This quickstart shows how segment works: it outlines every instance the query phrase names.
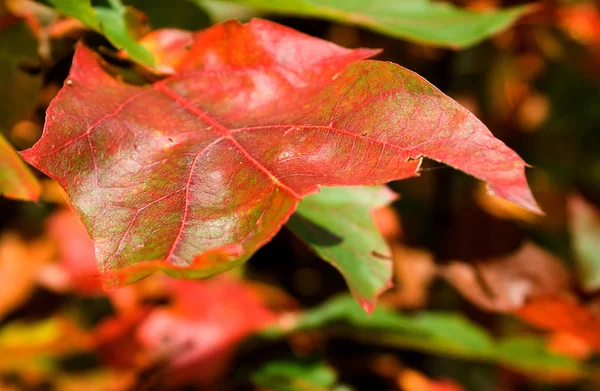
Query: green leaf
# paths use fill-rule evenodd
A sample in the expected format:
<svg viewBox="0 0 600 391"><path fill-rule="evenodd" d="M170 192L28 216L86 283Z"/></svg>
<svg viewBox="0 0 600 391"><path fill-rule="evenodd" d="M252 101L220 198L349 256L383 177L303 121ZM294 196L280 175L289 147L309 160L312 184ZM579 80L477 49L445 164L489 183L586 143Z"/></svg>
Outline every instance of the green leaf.
<svg viewBox="0 0 600 391"><path fill-rule="evenodd" d="M118 0L109 0L110 8L104 7L93 7L90 0L48 0L52 5L64 14L70 16L79 20L87 26L102 34L118 49L125 50L131 59L137 62L151 67L155 67L155 61L151 53L134 39L129 30L129 16L127 8Z"/></svg>
<svg viewBox="0 0 600 391"><path fill-rule="evenodd" d="M452 5L428 0L404 0L400 1L378 0L369 1L358 0L240 0L236 2L262 11L283 14L323 18L337 22L358 25L388 35L421 43L451 47L466 47L477 43L507 27L529 9L523 6L484 12L477 12L458 8Z"/></svg>
<svg viewBox="0 0 600 391"><path fill-rule="evenodd" d="M575 376L581 375L585 372L582 364L569 358L551 353L545 348L544 340L536 337L512 337L496 340L485 330L461 316L453 313L439 312L422 312L414 315L399 313L380 307L376 308L371 315L367 315L349 296L342 296L304 313L283 326L277 326L262 333L263 337L276 338L299 331L318 330L337 336L364 342L432 353L438 355L474 360L498 364L522 372L539 374L559 372Z"/></svg>
<svg viewBox="0 0 600 391"><path fill-rule="evenodd" d="M353 295L367 311L372 310L379 294L391 285L392 267L390 250L374 223L371 213L373 209L386 205L397 197L386 186L378 187L333 187L323 188L320 193L310 195L301 201L295 214L291 217L286 226L301 239L314 249L319 256L339 270L346 280Z"/></svg>
<svg viewBox="0 0 600 391"><path fill-rule="evenodd" d="M87 26L100 32L100 26L97 19L95 10L91 4L91 0L47 0L62 13L73 18L77 19Z"/></svg>
<svg viewBox="0 0 600 391"><path fill-rule="evenodd" d="M128 31L127 22L127 9L123 7L119 9L112 8L96 7L97 17L106 36L113 45L120 49L124 49L131 58L139 63L153 67L156 65L152 54L135 40Z"/></svg>
<svg viewBox="0 0 600 391"><path fill-rule="evenodd" d="M322 362L314 360L308 361L307 360L301 361L289 359L269 362L260 367L252 374L251 379L257 386L276 391L322 391L337 390L335 391L349 390L348 387L337 385L337 375L333 368Z"/></svg>
<svg viewBox="0 0 600 391"><path fill-rule="evenodd" d="M578 274L584 288L587 292L592 292L600 288L600 219L597 209L579 197L575 197L570 200L569 205L569 226L572 237L572 242Z"/></svg>
<svg viewBox="0 0 600 391"><path fill-rule="evenodd" d="M529 373L539 373L545 370L547 371L571 373L571 370L582 366L573 360L563 356L549 353L544 339L532 337L513 337L497 342L496 353L497 361L505 366L514 368Z"/></svg>

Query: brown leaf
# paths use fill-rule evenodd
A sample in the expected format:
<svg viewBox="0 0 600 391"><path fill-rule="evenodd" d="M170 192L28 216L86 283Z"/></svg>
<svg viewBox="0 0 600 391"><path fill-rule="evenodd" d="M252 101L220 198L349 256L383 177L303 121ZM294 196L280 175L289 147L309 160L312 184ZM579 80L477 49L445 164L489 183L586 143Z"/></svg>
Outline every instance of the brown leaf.
<svg viewBox="0 0 600 391"><path fill-rule="evenodd" d="M411 248L398 243L393 243L391 247L393 257L395 278L398 282L395 288L384 295L384 301L398 307L405 308L419 308L425 305L428 298L428 289L436 274L436 266L431 253L425 250Z"/></svg>
<svg viewBox="0 0 600 391"><path fill-rule="evenodd" d="M557 293L568 290L571 278L559 259L532 243L526 243L515 253L505 257L470 263L454 261L440 269L441 275L461 293L465 298L481 308L491 311L505 312L514 310L524 305L529 298Z"/></svg>

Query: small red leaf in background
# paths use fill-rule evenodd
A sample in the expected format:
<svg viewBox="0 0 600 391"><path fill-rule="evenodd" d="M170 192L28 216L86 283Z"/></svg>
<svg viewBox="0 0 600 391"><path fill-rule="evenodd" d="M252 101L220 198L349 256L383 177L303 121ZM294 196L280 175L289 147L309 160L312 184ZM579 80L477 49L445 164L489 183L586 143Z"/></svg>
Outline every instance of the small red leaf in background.
<svg viewBox="0 0 600 391"><path fill-rule="evenodd" d="M391 63L358 60L377 54L377 50L362 49L348 50L268 21L254 20L244 26L230 21L193 34L193 42L189 48L178 37L174 41L154 39L154 50L160 54L164 43L174 51L162 60L173 69L174 75L148 86L128 85L107 75L91 50L79 44L67 82L48 110L44 135L33 148L22 153L26 160L58 181L66 190L72 204L93 237L102 274L130 267L127 278L111 279L111 283L131 282L147 275L154 264L179 276L205 277L237 266L275 235L304 196L319 191L319 186L372 185L415 176L423 155L445 163L486 181L491 192L533 211L539 211L524 178L525 164L515 153L498 140L473 115L417 75ZM202 254L213 251L206 264ZM136 263L151 266L136 269Z"/></svg>
<svg viewBox="0 0 600 391"><path fill-rule="evenodd" d="M141 368L148 365L153 360L144 352L140 343L136 338L137 329L151 311L149 307L140 305L135 307L130 308L125 312L121 312L100 322L94 330L94 344L102 360L105 364L114 368Z"/></svg>
<svg viewBox="0 0 600 391"><path fill-rule="evenodd" d="M194 41L193 33L188 31L175 29L162 29L151 32L140 40L140 44L153 54L156 62L156 69L165 73L175 73L177 68L181 62L186 56Z"/></svg>
<svg viewBox="0 0 600 391"><path fill-rule="evenodd" d="M94 248L92 243L82 223L70 209L64 208L54 213L48 220L48 234L58 245L60 253L59 257L60 261L59 264L69 277L69 288L80 294L86 295L103 294L104 291L102 287L100 276L95 259Z"/></svg>
<svg viewBox="0 0 600 391"><path fill-rule="evenodd" d="M174 302L169 309L155 309L141 325L137 333L139 340L144 347L169 363L169 378L164 381L170 384L192 380L205 385L216 379L227 367L230 355L238 342L248 334L266 326L275 320L275 315L265 307L255 292L243 283L225 277L202 281L171 280L169 286Z"/></svg>
<svg viewBox="0 0 600 391"><path fill-rule="evenodd" d="M580 4L562 7L558 9L558 25L562 28L573 38L585 44L593 46L597 49L600 48L600 13L598 10L597 5L592 2L583 2Z"/></svg>

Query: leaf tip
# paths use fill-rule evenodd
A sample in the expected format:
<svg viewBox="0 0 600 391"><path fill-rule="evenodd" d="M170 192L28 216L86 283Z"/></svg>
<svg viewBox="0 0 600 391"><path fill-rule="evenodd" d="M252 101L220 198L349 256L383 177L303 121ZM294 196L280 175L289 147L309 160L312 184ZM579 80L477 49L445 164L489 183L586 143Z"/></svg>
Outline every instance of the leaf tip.
<svg viewBox="0 0 600 391"><path fill-rule="evenodd" d="M31 165L33 165L36 163L35 158L35 154L33 150L34 150L35 146L34 147L21 151L17 151L21 158L26 162Z"/></svg>
<svg viewBox="0 0 600 391"><path fill-rule="evenodd" d="M365 299L363 298L359 298L358 301L359 304L365 312L369 315L372 313L376 305L376 299L370 300Z"/></svg>
<svg viewBox="0 0 600 391"><path fill-rule="evenodd" d="M487 185L488 192L492 195L500 197L536 214L544 217L546 214L537 203L525 179L524 178L523 183L519 186L510 187L501 189L490 184Z"/></svg>

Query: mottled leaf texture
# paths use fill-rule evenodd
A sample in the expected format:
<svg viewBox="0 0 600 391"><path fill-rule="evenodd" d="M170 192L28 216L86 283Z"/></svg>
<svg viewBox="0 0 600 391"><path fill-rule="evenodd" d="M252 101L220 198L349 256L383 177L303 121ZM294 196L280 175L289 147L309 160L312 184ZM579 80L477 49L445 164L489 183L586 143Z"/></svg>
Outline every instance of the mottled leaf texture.
<svg viewBox="0 0 600 391"><path fill-rule="evenodd" d="M384 186L378 187L339 187L323 188L319 193L308 196L299 203L296 213L292 216L285 226L310 246L322 258L337 268L346 280L353 295L367 311L372 310L378 295L391 285L392 270L391 251L375 225L371 212L378 207L385 206L395 199L396 195Z"/></svg>
<svg viewBox="0 0 600 391"><path fill-rule="evenodd" d="M205 277L237 266L273 237L293 213L299 200L325 186L374 185L417 175L421 155L441 161L486 181L491 192L532 210L539 211L528 187L524 173L525 164L513 151L496 139L476 117L417 75L393 63L358 60L376 54L376 50L360 49L348 50L265 20L255 20L245 25L232 21L195 33L192 45L180 48L187 51L174 66L174 74L151 85L137 86L125 84L106 73L91 50L79 44L67 82L49 108L44 132L38 144L21 154L26 160L59 182L65 189L93 239L100 268L105 275L120 274L108 284L126 283L147 275L156 266L180 276Z"/></svg>
<svg viewBox="0 0 600 391"><path fill-rule="evenodd" d="M0 133L0 194L10 198L25 200L36 201L39 197L41 191L41 187L38 181L16 152L10 145L6 139Z"/></svg>
<svg viewBox="0 0 600 391"><path fill-rule="evenodd" d="M99 29L100 27L98 20L97 22L96 12L92 6L91 0L49 0L50 3L60 11L66 15L77 19L87 26L94 29Z"/></svg>
<svg viewBox="0 0 600 391"><path fill-rule="evenodd" d="M521 6L499 10L477 11L462 9L445 2L426 0L402 0L396 1L380 0L239 0L235 2L258 10L282 14L322 18L338 22L358 25L380 33L420 43L451 47L464 47L472 45L506 28L527 11L526 7ZM201 5L202 0L194 0Z"/></svg>

